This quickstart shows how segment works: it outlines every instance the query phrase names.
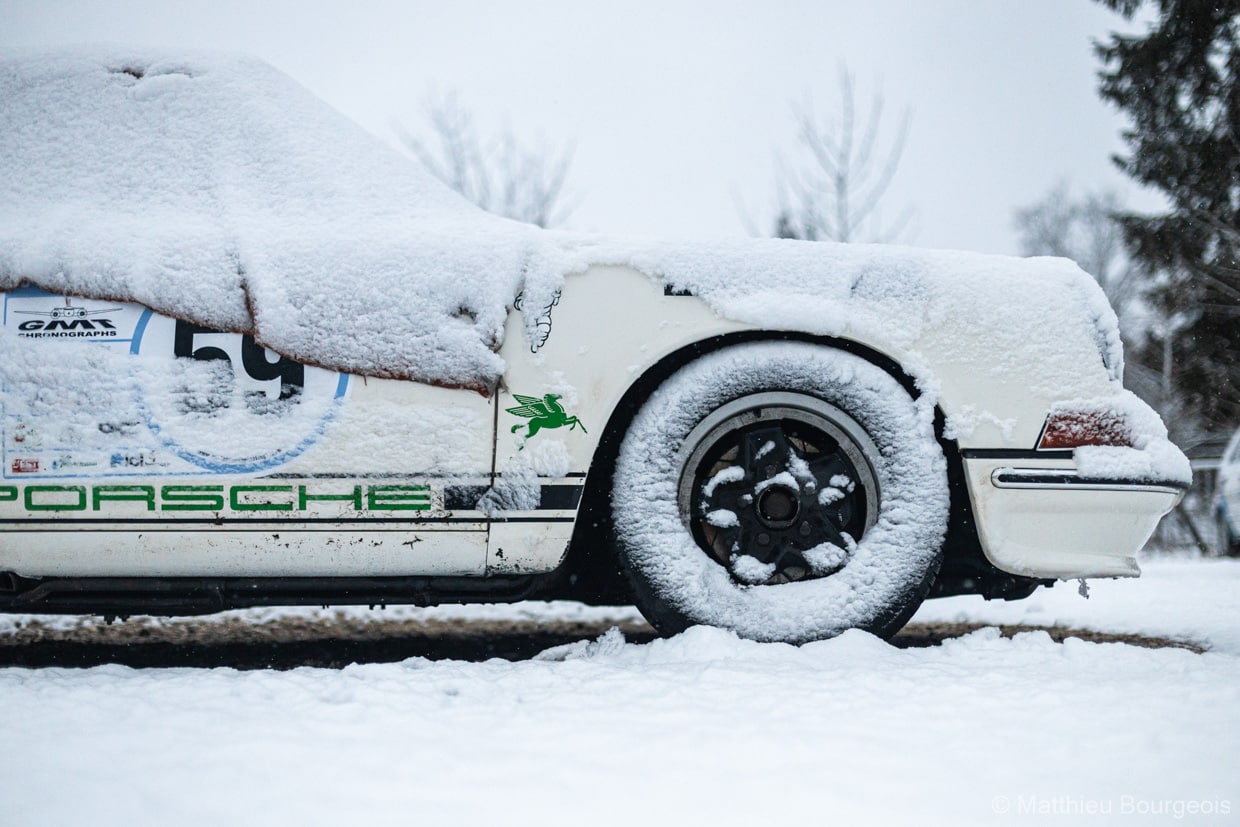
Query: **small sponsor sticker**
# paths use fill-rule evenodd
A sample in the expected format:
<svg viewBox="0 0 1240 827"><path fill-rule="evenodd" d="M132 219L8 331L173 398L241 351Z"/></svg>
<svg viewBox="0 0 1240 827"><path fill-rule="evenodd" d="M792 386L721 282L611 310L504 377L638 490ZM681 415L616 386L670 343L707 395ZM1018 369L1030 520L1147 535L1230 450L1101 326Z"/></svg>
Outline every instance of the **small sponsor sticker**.
<svg viewBox="0 0 1240 827"><path fill-rule="evenodd" d="M138 451L130 453L115 453L110 456L109 467L114 468L129 468L166 467L168 463L160 460L154 451Z"/></svg>
<svg viewBox="0 0 1240 827"><path fill-rule="evenodd" d="M99 462L92 460L83 460L69 455L65 455L52 460L51 467L52 470L59 470L71 468L85 468L98 466Z"/></svg>

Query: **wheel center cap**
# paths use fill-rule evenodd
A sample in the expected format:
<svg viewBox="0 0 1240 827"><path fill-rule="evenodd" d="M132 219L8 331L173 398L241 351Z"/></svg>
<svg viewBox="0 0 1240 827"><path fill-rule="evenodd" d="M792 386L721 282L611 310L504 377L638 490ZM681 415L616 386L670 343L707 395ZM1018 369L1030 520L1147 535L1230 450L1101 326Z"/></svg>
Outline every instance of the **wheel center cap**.
<svg viewBox="0 0 1240 827"><path fill-rule="evenodd" d="M799 500L795 492L785 487L775 486L764 491L759 495L757 503L757 511L762 520L773 527L786 526L794 520L799 510Z"/></svg>

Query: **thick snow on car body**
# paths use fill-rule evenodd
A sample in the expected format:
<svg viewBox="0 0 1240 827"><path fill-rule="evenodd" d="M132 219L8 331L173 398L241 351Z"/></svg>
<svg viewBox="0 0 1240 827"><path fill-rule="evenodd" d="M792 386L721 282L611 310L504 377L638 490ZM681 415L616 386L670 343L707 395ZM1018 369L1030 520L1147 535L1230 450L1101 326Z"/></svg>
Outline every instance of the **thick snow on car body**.
<svg viewBox="0 0 1240 827"><path fill-rule="evenodd" d="M591 600L634 599L663 631L703 622L774 640L818 638L852 626L893 632L927 593L1020 597L1045 579L1137 574L1134 554L1189 481L1188 467L1155 414L1124 389L1117 321L1094 281L1068 261L786 241L640 242L541 231L477 212L263 63L229 55L172 56L90 49L12 56L0 64L0 258L4 462L0 485L0 607L25 610L198 611L248 603L426 601L568 595Z"/></svg>

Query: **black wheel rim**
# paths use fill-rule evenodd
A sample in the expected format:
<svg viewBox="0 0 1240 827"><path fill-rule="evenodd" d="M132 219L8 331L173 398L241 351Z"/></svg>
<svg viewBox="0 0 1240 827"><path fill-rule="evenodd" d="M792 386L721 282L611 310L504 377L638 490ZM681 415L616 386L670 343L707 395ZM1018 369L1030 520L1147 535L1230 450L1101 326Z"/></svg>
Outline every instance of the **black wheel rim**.
<svg viewBox="0 0 1240 827"><path fill-rule="evenodd" d="M761 394L726 405L695 430L687 444L691 452L682 473L680 494L682 513L699 546L727 570L736 582L745 586L770 585L829 576L847 564L865 532L875 522L879 488L865 452L871 445L861 426L833 406L810 397L781 393Z"/></svg>

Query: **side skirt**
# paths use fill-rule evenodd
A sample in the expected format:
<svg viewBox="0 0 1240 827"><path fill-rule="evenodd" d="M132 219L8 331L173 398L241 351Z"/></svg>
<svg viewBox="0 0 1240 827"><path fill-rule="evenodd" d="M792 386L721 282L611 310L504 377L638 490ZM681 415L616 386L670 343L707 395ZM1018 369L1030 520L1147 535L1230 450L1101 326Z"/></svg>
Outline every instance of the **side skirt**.
<svg viewBox="0 0 1240 827"><path fill-rule="evenodd" d="M550 575L532 575L484 577L276 578L25 578L9 573L0 573L0 613L96 614L114 618L135 615L169 616L207 614L232 609L267 606L342 605L435 605L443 603L496 603L513 602L537 596Z"/></svg>

